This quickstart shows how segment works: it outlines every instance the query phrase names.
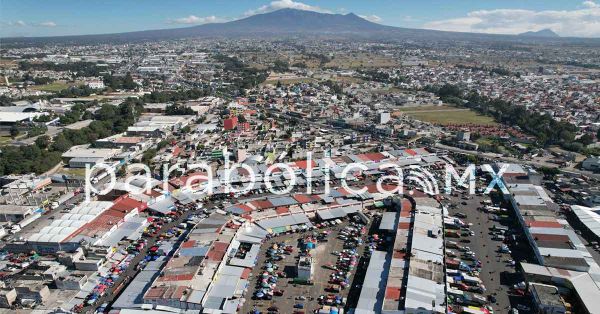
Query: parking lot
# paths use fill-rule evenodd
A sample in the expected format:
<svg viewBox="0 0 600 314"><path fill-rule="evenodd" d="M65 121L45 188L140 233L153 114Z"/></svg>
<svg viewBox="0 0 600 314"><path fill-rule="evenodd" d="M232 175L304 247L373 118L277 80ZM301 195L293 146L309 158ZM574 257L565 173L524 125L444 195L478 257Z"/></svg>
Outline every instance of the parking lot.
<svg viewBox="0 0 600 314"><path fill-rule="evenodd" d="M331 290L332 285L337 288L331 279L346 282L338 285L351 285L355 272L354 266L350 268L346 280L332 278L331 274L336 272L330 268L338 263L338 255L344 254L344 240L339 238L341 231L352 223L348 218L340 223L332 226L322 226L310 231L280 235L265 241L262 245L257 265L250 278L250 286L247 296L247 300L240 313L252 313L256 311L263 313L275 312L280 313L310 313L322 307L329 295L331 300L341 301L338 305L343 306L350 288ZM307 253L313 258L314 270L312 284L305 284L293 280L297 275L296 270L301 250L305 245L306 239L317 239L315 247ZM256 293L263 288L263 275L270 265L273 269L272 273L278 276L272 299L268 301L269 297L257 298ZM274 262L267 252L274 248L285 248L292 245L292 250L287 251L280 255L284 259ZM362 251L360 245L356 247L357 254L356 261ZM361 242L364 240L366 232L362 232ZM325 300L319 300L319 296L325 296Z"/></svg>
<svg viewBox="0 0 600 314"><path fill-rule="evenodd" d="M492 200L490 195L470 195L457 192L457 196L448 196L449 214L460 219L469 226L469 230L474 234L470 236L462 235L458 238L446 238L447 241L455 240L474 253L475 258L481 261L481 269L478 275L487 290L483 294L495 312L507 313L513 308L519 307L523 309L531 308L530 299L515 292L513 286L523 281L522 275L515 268L519 261L536 262L530 254L522 254L531 251L526 240L521 238L521 233L508 204L504 204L496 197L491 203L507 210L500 213L491 213L484 210L484 202ZM527 313L527 310L520 310L519 313Z"/></svg>

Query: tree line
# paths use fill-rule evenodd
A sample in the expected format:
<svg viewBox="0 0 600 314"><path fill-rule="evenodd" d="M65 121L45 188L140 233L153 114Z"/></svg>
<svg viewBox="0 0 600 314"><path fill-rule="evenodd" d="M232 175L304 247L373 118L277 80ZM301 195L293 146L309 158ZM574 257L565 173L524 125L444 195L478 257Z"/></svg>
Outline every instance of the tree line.
<svg viewBox="0 0 600 314"><path fill-rule="evenodd" d="M34 144L23 146L5 146L1 148L0 159L0 175L34 173L40 174L50 169L56 165L61 161L61 155L73 146L93 143L98 139L106 137L123 132L136 121L143 110L143 101L136 99L130 98L118 106L114 106L106 103L93 114L94 121L88 126L78 130L71 130L67 129L57 135L52 140L48 135L43 135L37 138Z"/></svg>
<svg viewBox="0 0 600 314"><path fill-rule="evenodd" d="M590 135L585 135L577 140L575 139L578 127L568 122L555 120L552 116L527 110L525 106L517 105L501 99L494 99L483 96L476 92L464 92L458 86L450 84L446 84L440 87L435 87L429 86L425 89L435 93L442 101L469 108L474 110L484 115L493 117L496 121L504 124L516 126L525 132L536 137L539 145L543 146L554 145L558 145L567 150L581 152L585 152L585 146L593 141Z"/></svg>

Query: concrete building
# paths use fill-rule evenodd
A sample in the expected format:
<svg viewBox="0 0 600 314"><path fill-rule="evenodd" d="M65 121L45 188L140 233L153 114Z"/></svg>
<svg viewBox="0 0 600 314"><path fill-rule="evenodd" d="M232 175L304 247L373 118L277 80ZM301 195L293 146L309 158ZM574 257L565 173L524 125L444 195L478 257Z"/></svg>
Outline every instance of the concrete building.
<svg viewBox="0 0 600 314"><path fill-rule="evenodd" d="M38 303L42 303L47 300L50 295L50 291L47 285L41 282L35 281L18 281L14 283L14 284L17 295L17 297L23 304L25 300L32 300Z"/></svg>
<svg viewBox="0 0 600 314"><path fill-rule="evenodd" d="M470 141L470 137L471 133L467 131L458 131L456 135L456 140L460 142L463 141L468 142Z"/></svg>
<svg viewBox="0 0 600 314"><path fill-rule="evenodd" d="M74 146L70 149L64 153L62 155L63 162L69 164L69 167L76 168L83 168L87 165L92 166L104 162L109 159L114 157L118 154L121 153L121 149L112 149L94 148L90 148L90 145L81 145L77 146Z"/></svg>
<svg viewBox="0 0 600 314"><path fill-rule="evenodd" d="M583 161L581 165L583 169L590 171L594 171L595 172L600 171L600 157L589 157Z"/></svg>
<svg viewBox="0 0 600 314"><path fill-rule="evenodd" d="M66 276L60 276L55 279L55 283L58 289L65 290L78 290L82 289L84 285L87 281L87 275L80 273L72 273Z"/></svg>
<svg viewBox="0 0 600 314"><path fill-rule="evenodd" d="M312 258L312 257L305 256L300 258L297 265L297 276L296 278L301 281L311 281L313 280L314 268L314 262Z"/></svg>
<svg viewBox="0 0 600 314"><path fill-rule="evenodd" d="M531 294L537 309L537 313L550 314L565 314L567 310L566 306L564 301L560 295L557 287L550 285L541 284L537 283L531 283L529 286L529 290Z"/></svg>
<svg viewBox="0 0 600 314"><path fill-rule="evenodd" d="M380 112L378 118L378 123L381 124L385 124L389 122L390 120L390 112Z"/></svg>

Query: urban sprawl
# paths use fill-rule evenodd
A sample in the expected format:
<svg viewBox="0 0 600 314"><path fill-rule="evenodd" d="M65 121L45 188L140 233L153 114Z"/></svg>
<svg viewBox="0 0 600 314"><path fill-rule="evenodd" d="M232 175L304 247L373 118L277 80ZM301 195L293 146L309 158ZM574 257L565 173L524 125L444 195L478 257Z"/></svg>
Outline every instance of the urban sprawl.
<svg viewBox="0 0 600 314"><path fill-rule="evenodd" d="M288 39L188 39L116 44L54 44L1 48L0 68L0 312L65 313L140 313L144 311L189 313L600 313L600 157L600 49L583 45L543 45L531 42L497 44L482 42L435 43L427 41L381 42L294 38ZM474 194L468 183L457 179L474 168ZM446 189L447 167L457 170L452 189ZM399 181L394 169L389 164L407 170Z"/></svg>

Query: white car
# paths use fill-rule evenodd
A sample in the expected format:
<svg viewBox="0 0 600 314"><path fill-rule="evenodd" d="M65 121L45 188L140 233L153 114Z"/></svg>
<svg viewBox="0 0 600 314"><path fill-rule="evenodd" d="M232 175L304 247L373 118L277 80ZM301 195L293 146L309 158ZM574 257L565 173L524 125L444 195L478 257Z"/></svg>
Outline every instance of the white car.
<svg viewBox="0 0 600 314"><path fill-rule="evenodd" d="M520 304L518 304L517 307L518 310L523 311L530 311L531 309L530 307Z"/></svg>

